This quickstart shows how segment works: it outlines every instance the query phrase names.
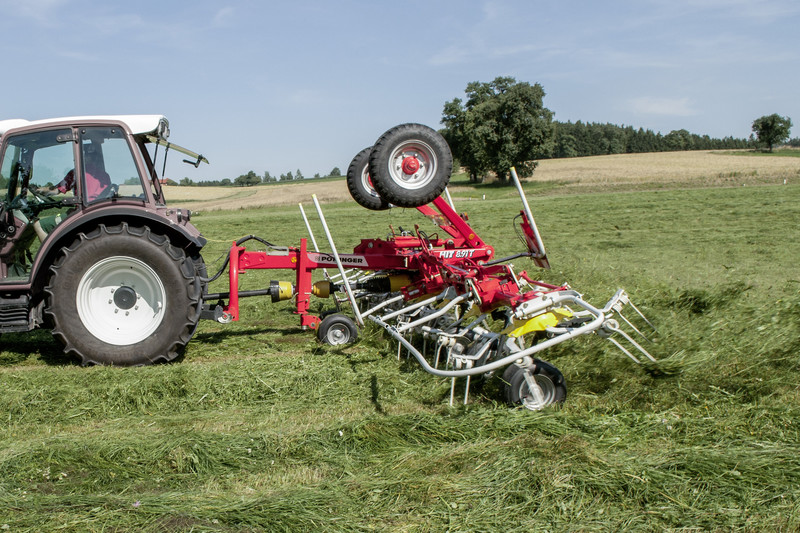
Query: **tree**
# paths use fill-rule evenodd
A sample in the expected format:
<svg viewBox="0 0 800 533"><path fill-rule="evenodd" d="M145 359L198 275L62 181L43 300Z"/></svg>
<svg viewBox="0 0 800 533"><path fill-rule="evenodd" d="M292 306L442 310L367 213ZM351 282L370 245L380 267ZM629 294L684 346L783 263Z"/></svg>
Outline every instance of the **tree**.
<svg viewBox="0 0 800 533"><path fill-rule="evenodd" d="M334 167L331 171L329 175L330 176L334 176L338 177L342 176L341 169L340 171L339 167Z"/></svg>
<svg viewBox="0 0 800 533"><path fill-rule="evenodd" d="M300 180L304 179L304 176L300 170L301 169L297 169L294 179L296 180Z"/></svg>
<svg viewBox="0 0 800 533"><path fill-rule="evenodd" d="M262 179L262 183L269 183L277 181L277 178L273 177L269 172L270 171L265 171L263 176Z"/></svg>
<svg viewBox="0 0 800 533"><path fill-rule="evenodd" d="M777 114L763 116L755 120L752 125L752 130L756 135L759 144L766 145L769 152L773 152L773 146L782 142L788 139L792 123L790 117L783 117Z"/></svg>
<svg viewBox="0 0 800 533"><path fill-rule="evenodd" d="M261 183L261 179L255 172L251 170L246 174L241 175L234 180L234 185L239 186L251 186L256 185Z"/></svg>
<svg viewBox="0 0 800 533"><path fill-rule="evenodd" d="M471 179L476 180L490 170L495 172L502 182L511 166L516 167L519 174L524 177L531 175L535 167L534 159L550 155L554 147L554 125L552 121L553 113L542 104L545 93L541 85L518 82L512 77L498 77L490 83L472 82L466 86L466 103L458 98L444 104L442 123L446 126L442 131L458 161L468 169Z"/></svg>

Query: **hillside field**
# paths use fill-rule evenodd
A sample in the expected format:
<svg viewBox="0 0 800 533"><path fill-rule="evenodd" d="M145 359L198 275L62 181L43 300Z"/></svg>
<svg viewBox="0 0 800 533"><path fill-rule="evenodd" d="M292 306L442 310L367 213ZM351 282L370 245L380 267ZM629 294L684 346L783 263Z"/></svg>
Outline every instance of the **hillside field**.
<svg viewBox="0 0 800 533"><path fill-rule="evenodd" d="M541 355L564 372L569 392L564 406L534 413L505 406L496 379L473 391L469 404L448 407L450 382L427 374L369 327L358 344L335 348L318 345L312 332L301 331L288 303L272 305L267 297L242 300L242 321L225 325L204 320L179 363L139 368L80 367L65 359L48 331L2 335L0 359L0 531L24 532L455 531L800 531L800 238L800 158L685 152L544 161L525 187L553 269L543 272L521 258L514 265L554 284L568 282L591 302L600 306L621 286L659 329L652 352L663 361L657 368L636 366L606 341L595 336L571 340ZM237 189L169 188L170 203L194 209L193 221L210 241L203 253L209 272L216 272L232 240L253 233L279 245L295 245L307 234L296 203L303 202L318 238L323 237L309 198L312 191L325 201L325 215L340 250L351 248L363 237L385 237L390 227L431 226L414 210L365 211L347 198L343 180ZM500 257L519 250L512 221L520 206L511 189L490 184L472 185L457 175L451 189L457 206ZM290 273L250 271L241 278L242 288L264 288L271 279L292 280ZM209 290L226 290L219 280Z"/></svg>

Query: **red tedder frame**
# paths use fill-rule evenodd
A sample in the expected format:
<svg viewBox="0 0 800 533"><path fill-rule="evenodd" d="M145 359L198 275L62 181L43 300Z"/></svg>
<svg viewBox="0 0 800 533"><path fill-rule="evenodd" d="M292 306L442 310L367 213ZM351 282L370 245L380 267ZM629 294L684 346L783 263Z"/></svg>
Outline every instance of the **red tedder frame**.
<svg viewBox="0 0 800 533"><path fill-rule="evenodd" d="M343 267L372 271L384 271L405 274L410 282L400 289L407 301L429 294L439 293L447 287L454 287L459 294L471 291L479 297L481 310L485 312L504 305L514 306L535 296L532 291L521 293L517 278L509 266L489 263L494 255L494 248L483 241L468 223L466 215L459 215L441 196L430 204L417 207L418 211L435 223L448 237L430 238L415 225L416 235L394 234L386 239L363 239L351 254L338 254ZM228 304L223 306L226 320L239 320L239 274L248 270L265 269L295 270L296 276L293 294L301 326L316 329L321 319L309 312L313 286L312 275L315 269L337 267L334 256L326 253L309 252L305 237L298 247L283 248L276 252L250 251L236 243L230 248L229 263L229 291ZM531 248L532 234L525 213L521 213L523 219L522 228L531 253L526 255L536 256L536 250ZM559 287L533 282L546 289L558 289ZM522 271L518 276L532 282Z"/></svg>

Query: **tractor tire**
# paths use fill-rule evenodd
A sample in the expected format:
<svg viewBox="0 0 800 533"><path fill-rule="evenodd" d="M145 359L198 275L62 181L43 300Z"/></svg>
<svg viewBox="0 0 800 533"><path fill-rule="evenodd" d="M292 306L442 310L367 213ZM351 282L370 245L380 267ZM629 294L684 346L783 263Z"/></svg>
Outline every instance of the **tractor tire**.
<svg viewBox="0 0 800 533"><path fill-rule="evenodd" d="M425 205L440 196L448 184L452 170L452 155L448 144L440 134L431 128L420 124L402 124L387 131L376 141L369 158L369 173L377 192L384 201L397 206L411 208Z"/></svg>
<svg viewBox="0 0 800 533"><path fill-rule="evenodd" d="M317 329L317 334L318 338L322 343L330 345L338 345L351 344L357 341L358 330L354 321L345 315L339 314L333 314L327 316L322 320Z"/></svg>
<svg viewBox="0 0 800 533"><path fill-rule="evenodd" d="M357 154L351 162L347 172L346 180L349 191L353 199L361 206L371 210L385 210L391 207L389 203L385 202L376 191L372 183L369 172L369 157L373 147L368 147Z"/></svg>
<svg viewBox="0 0 800 533"><path fill-rule="evenodd" d="M171 245L167 237L153 233L146 227L132 227L123 222L119 227L102 225L87 233L81 233L71 245L62 249L62 254L51 267L49 282L46 288L46 311L53 325L52 334L63 343L65 353L78 357L84 365L138 366L173 360L181 354L195 331L202 309L203 284L198 274L205 269L201 259L187 257L181 249Z"/></svg>
<svg viewBox="0 0 800 533"><path fill-rule="evenodd" d="M510 365L503 374L503 381L505 385L505 399L509 405L521 405L527 409L537 411L551 405L563 403L567 393L566 384L562 373L554 366L537 359L534 362L533 376L542 391L542 399L537 399L530 391L524 375L524 369L516 364Z"/></svg>

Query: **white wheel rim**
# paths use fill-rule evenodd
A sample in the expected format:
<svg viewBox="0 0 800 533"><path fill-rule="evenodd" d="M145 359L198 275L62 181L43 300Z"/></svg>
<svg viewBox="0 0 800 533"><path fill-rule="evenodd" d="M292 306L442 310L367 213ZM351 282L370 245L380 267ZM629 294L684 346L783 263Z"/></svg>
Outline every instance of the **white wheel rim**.
<svg viewBox="0 0 800 533"><path fill-rule="evenodd" d="M94 265L84 274L77 288L76 300L78 314L83 324L92 335L103 342L118 346L132 345L142 341L154 333L161 324L165 314L166 291L159 277L151 267L136 258L122 256L114 256L102 260Z"/></svg>
<svg viewBox="0 0 800 533"><path fill-rule="evenodd" d="M428 145L420 141L409 141L400 145L393 150L389 159L389 175L393 181L405 189L414 190L423 188L433 180L437 170L437 161L433 149ZM416 160L418 167L412 172L406 163L411 160Z"/></svg>
<svg viewBox="0 0 800 533"><path fill-rule="evenodd" d="M547 376L540 374L536 374L533 376L542 391L542 400L540 403L529 389L527 384L524 380L520 386L519 396L522 404L525 408L535 411L540 410L551 404L555 401L556 387L552 380Z"/></svg>
<svg viewBox="0 0 800 533"><path fill-rule="evenodd" d="M350 335L349 330L346 325L342 324L335 324L327 331L326 336L327 341L331 345L336 345L345 344L349 341Z"/></svg>
<svg viewBox="0 0 800 533"><path fill-rule="evenodd" d="M377 198L381 198L377 192L371 182L368 165L365 165L362 170L361 175L361 180L362 186L370 196Z"/></svg>

